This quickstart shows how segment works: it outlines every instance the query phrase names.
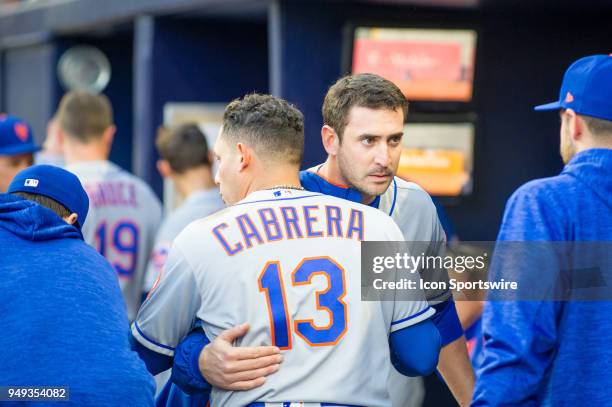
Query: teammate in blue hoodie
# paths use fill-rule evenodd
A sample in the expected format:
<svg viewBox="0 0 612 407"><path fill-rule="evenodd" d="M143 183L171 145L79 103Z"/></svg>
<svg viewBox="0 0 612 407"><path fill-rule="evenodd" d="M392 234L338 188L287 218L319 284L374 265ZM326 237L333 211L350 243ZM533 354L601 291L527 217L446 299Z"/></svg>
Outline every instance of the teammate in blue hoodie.
<svg viewBox="0 0 612 407"><path fill-rule="evenodd" d="M67 405L86 406L153 406L154 384L143 363L130 348L128 332L129 327L125 307L114 271L105 259L84 242L80 228L86 219L89 201L85 192L75 175L58 167L39 165L24 170L15 176L6 194L0 194L0 322L2 330L0 337L0 386L26 386L30 387L59 386L66 388Z"/></svg>
<svg viewBox="0 0 612 407"><path fill-rule="evenodd" d="M483 316L484 346L483 361L478 371L473 405L552 405L557 406L612 405L611 377L612 347L612 302L596 301L553 301L556 297L541 301L490 301L486 303ZM561 154L566 165L559 176L531 181L519 188L508 201L498 239L502 242L516 241L561 242L579 242L600 247L599 262L610 264L612 235L612 56L596 55L580 59L570 66L565 74L558 101L537 107L536 110L558 110L561 116ZM532 268L525 268L515 277L532 282L536 272L544 282L552 277ZM498 279L510 266L502 264L491 269L491 279ZM584 274L588 269L577 269Z"/></svg>

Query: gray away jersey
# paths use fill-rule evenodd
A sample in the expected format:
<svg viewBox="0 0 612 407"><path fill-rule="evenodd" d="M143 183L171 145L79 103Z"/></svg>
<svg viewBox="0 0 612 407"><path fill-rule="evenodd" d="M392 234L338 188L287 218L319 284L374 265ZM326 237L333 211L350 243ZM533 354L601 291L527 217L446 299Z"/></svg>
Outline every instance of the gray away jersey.
<svg viewBox="0 0 612 407"><path fill-rule="evenodd" d="M434 313L425 300L406 302L361 302L360 240L401 241L403 237L396 224L381 211L334 197L303 191L277 189L254 192L241 202L207 218L192 223L176 238L168 259L165 272L149 298L143 305L132 328L133 335L144 347L172 357L174 348L200 322L211 341L224 330L244 322L250 323L250 330L237 344L247 346L275 344L283 350L284 360L278 372L269 376L263 387L238 393L213 389L212 399L215 406L237 406L256 401L277 402L325 402L376 407L391 406L386 380L391 369L388 345L388 333L423 321Z"/></svg>
<svg viewBox="0 0 612 407"><path fill-rule="evenodd" d="M145 276L144 283L144 292L150 291L162 270L173 242L176 237L182 230L192 222L207 216L224 208L224 204L217 188L206 190L202 190L194 192L186 198L184 202L163 221L156 236L155 243L150 257Z"/></svg>
<svg viewBox="0 0 612 407"><path fill-rule="evenodd" d="M379 209L390 215L399 227L406 242L430 242L424 250L426 256L444 256L446 237L439 220L435 206L427 192L415 183L406 181L396 176L388 189L380 197ZM400 407L421 405L424 394L424 388L421 377L411 377L403 376L393 368L389 377L388 386L393 405ZM447 290L438 291L428 290L426 294L430 305L434 305L450 298L451 292ZM447 280L447 274L440 277Z"/></svg>
<svg viewBox="0 0 612 407"><path fill-rule="evenodd" d="M89 196L90 203L88 216L82 230L86 242L98 250L111 264L117 273L120 285L126 304L129 319L134 320L141 302L143 291L143 281L147 262L162 215L161 204L151 189L145 182L108 161L72 163L65 168L77 175Z"/></svg>

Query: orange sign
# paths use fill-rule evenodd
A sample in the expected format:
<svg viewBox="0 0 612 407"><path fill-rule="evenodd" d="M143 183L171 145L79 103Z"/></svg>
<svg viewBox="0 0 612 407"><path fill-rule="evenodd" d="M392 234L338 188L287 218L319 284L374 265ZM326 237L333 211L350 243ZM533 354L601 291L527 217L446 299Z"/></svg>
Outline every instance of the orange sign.
<svg viewBox="0 0 612 407"><path fill-rule="evenodd" d="M472 94L472 66L466 66L462 56L465 51L465 44L454 42L450 39L446 42L434 41L384 38L356 38L354 43L353 60L353 73L364 73L369 72L378 74L396 83L409 100L454 101L470 101Z"/></svg>
<svg viewBox="0 0 612 407"><path fill-rule="evenodd" d="M451 196L456 196L461 194L464 187L471 177L465 168L465 158L463 152L452 150L412 149L403 149L401 156L398 171L398 176L417 183L432 195Z"/></svg>

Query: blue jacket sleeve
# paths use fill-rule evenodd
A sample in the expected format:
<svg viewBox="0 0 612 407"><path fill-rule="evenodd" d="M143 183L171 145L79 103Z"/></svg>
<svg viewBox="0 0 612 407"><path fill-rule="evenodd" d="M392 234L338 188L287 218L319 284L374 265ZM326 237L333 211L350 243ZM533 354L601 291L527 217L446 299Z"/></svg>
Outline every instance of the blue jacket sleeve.
<svg viewBox="0 0 612 407"><path fill-rule="evenodd" d="M538 405L544 379L555 352L557 339L557 324L563 307L562 303L549 300L536 301L496 300L490 299L485 304L482 318L484 342L482 361L478 369L473 401L473 406L496 405ZM498 246L492 260L489 280L496 280L509 275L520 285L542 286L551 283L551 273L545 272L538 264L548 253L538 252L538 256L522 256L516 254L516 249L510 249L515 242L536 241L554 241L563 240L562 226L557 221L563 217L554 215L554 208L547 208L547 200L528 184L516 192L508 202L498 237ZM500 242L511 242L506 247Z"/></svg>
<svg viewBox="0 0 612 407"><path fill-rule="evenodd" d="M169 356L160 354L149 349L140 343L129 333L130 344L133 351L135 351L144 362L148 371L153 375L156 375L171 368L172 366L172 358Z"/></svg>
<svg viewBox="0 0 612 407"><path fill-rule="evenodd" d="M438 329L441 336L442 346L443 347L453 342L463 335L463 330L456 310L454 300L451 298L438 304L432 305L436 312L431 319L432 321Z"/></svg>
<svg viewBox="0 0 612 407"><path fill-rule="evenodd" d="M428 319L419 323L391 333L389 339L391 360L396 369L402 374L408 376L424 376L433 372L436 368L441 347L441 338L438 330L430 319Z"/></svg>
<svg viewBox="0 0 612 407"><path fill-rule="evenodd" d="M199 369L199 356L203 348L210 343L204 332L200 329L196 329L189 334L175 349L174 363L172 367L172 373L171 380L182 390L189 395L210 391L211 387L202 376Z"/></svg>

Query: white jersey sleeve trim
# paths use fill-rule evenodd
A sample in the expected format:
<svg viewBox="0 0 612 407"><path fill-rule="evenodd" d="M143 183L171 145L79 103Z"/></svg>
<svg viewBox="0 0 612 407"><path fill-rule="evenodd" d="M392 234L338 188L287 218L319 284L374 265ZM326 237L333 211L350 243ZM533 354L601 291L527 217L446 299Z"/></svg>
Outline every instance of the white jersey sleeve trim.
<svg viewBox="0 0 612 407"><path fill-rule="evenodd" d="M435 309L431 307L427 306L427 307L423 309L417 313L410 316L391 323L391 327L390 331L394 332L418 323L423 321L429 318L435 314Z"/></svg>
<svg viewBox="0 0 612 407"><path fill-rule="evenodd" d="M174 348L170 346L155 342L155 341L147 337L141 330L138 326L136 321L132 324L131 331L133 336L140 344L149 349L155 352L172 357L174 356Z"/></svg>

